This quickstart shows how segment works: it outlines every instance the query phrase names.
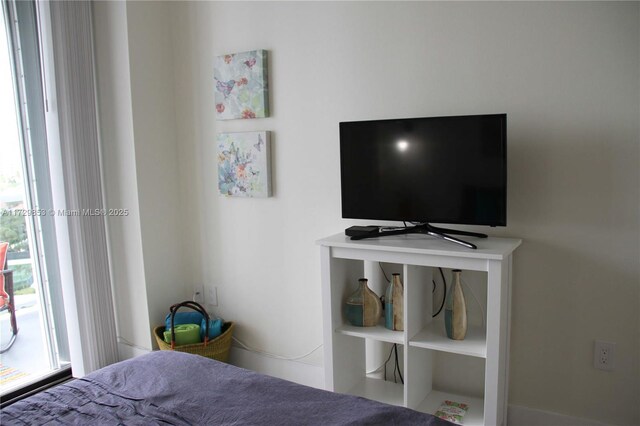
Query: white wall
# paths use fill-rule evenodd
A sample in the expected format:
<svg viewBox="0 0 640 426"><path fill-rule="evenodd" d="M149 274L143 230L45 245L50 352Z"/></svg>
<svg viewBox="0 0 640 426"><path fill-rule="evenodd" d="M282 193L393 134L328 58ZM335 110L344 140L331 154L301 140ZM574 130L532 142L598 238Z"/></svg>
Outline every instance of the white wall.
<svg viewBox="0 0 640 426"><path fill-rule="evenodd" d="M168 218L177 213L188 225L181 224L184 270L193 272L189 279L218 286L219 314L238 323L237 335L254 347L287 356L303 355L321 343L319 257L314 241L356 223L340 219L338 122L348 120L503 112L508 113L509 164L508 227L488 231L493 235L521 237L525 242L515 255L510 390L510 404L621 424L640 424L640 270L640 200L638 164L640 160L639 3L514 3L350 2L346 3L238 2L179 2L160 12L168 4L146 3L134 7L153 15L172 29L171 45L163 35L161 47L146 41L157 53L143 60L151 78L174 83L175 147L162 142L158 145L178 158L178 204ZM215 122L213 66L214 55L263 48L270 51L271 118ZM217 196L215 138L218 131L272 130L274 197L269 199L230 199ZM158 86L134 87L131 77L134 109L133 126L147 125L154 115L170 121L166 105L156 107ZM617 370L606 373L592 368L593 339L617 341ZM144 191L157 191L150 179L155 171L136 161L138 180L146 180L139 193L143 225L154 201ZM159 31L157 22L140 13L129 16L129 31L142 38ZM137 101L158 109L138 119L134 110ZM161 256L145 257L145 273L161 262ZM306 361L321 365L318 351ZM143 240L157 241L143 231Z"/></svg>
<svg viewBox="0 0 640 426"><path fill-rule="evenodd" d="M303 354L321 342L318 251L313 241L351 225L340 217L338 122L346 120L502 112L508 113L509 161L509 226L490 233L522 237L525 242L516 254L515 265L510 403L618 423L639 423L639 270L639 133L638 4L600 3L297 3L196 3L180 4L176 9L176 85L179 139L182 146L181 175L193 192L187 204L202 215L193 236L201 233L201 258L198 264L205 282L219 286L220 313L239 323L238 334L256 347L286 355ZM215 165L215 132L271 129L274 133L273 153L275 198L265 200L228 199L217 196ZM248 121L215 122L214 111L213 56L252 49L270 50L272 118ZM616 371L609 373L592 369L592 346L594 338L618 342Z"/></svg>
<svg viewBox="0 0 640 426"><path fill-rule="evenodd" d="M184 241L182 229L190 227L184 213L190 208L183 205L178 168L179 143L176 138L176 108L174 98L174 84L171 19L173 10L170 3L148 4L144 2L127 2L127 11L130 58L132 108L134 120L135 150L139 203L148 307L148 313L152 326L163 324L170 305L192 297L191 270L182 250Z"/></svg>

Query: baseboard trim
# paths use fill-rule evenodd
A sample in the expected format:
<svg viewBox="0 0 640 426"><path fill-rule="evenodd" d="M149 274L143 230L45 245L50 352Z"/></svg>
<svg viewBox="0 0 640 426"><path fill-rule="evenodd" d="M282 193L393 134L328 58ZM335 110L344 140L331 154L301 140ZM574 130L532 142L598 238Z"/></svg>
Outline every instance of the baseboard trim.
<svg viewBox="0 0 640 426"><path fill-rule="evenodd" d="M507 424L510 426L609 426L611 425L594 420L574 417L557 413L551 412L515 405L509 405L508 410L508 420Z"/></svg>
<svg viewBox="0 0 640 426"><path fill-rule="evenodd" d="M232 345L230 356L230 363L239 367L247 369L271 376L276 377L320 389L324 389L324 372L323 367L319 366L295 361L285 360L270 357L238 347Z"/></svg>

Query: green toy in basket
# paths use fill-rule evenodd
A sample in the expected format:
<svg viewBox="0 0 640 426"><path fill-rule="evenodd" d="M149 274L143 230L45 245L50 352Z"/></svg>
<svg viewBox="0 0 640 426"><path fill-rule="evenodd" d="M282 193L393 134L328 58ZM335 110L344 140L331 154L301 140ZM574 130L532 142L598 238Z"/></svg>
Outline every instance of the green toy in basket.
<svg viewBox="0 0 640 426"><path fill-rule="evenodd" d="M189 344L200 343L200 326L196 324L183 324L179 325L175 325L175 345L177 346ZM171 343L171 329L164 331L164 341L167 343Z"/></svg>

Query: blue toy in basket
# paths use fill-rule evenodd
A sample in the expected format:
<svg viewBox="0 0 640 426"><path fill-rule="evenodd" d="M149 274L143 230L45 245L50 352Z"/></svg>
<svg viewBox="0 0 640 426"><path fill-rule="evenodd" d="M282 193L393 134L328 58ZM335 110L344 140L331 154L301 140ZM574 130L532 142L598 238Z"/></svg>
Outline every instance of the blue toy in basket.
<svg viewBox="0 0 640 426"><path fill-rule="evenodd" d="M209 326L209 339L215 338L222 334L222 328L224 321L220 318L216 318L214 319L210 319ZM203 317L201 324L200 332L201 340L204 340L205 331L206 327L206 321Z"/></svg>
<svg viewBox="0 0 640 426"><path fill-rule="evenodd" d="M174 325L191 324L196 324L200 325L200 338L203 342L206 328L206 320L202 314L198 312L175 312ZM210 319L209 326L209 340L219 336L222 332L222 326L224 322L221 318L217 318L213 319ZM171 314L168 314L165 319L165 330L169 331L171 328Z"/></svg>

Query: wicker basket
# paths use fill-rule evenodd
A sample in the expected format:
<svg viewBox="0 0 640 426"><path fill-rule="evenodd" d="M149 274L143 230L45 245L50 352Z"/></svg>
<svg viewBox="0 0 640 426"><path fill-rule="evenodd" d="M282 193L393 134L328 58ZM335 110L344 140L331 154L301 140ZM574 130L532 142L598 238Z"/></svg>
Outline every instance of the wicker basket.
<svg viewBox="0 0 640 426"><path fill-rule="evenodd" d="M211 340L206 345L203 343L191 344L176 346L173 350L183 352L199 355L224 362L228 362L231 345L234 326L234 322L224 322L222 329L222 334ZM171 345L164 341L164 337L165 325L154 328L154 334L160 350L171 350Z"/></svg>

